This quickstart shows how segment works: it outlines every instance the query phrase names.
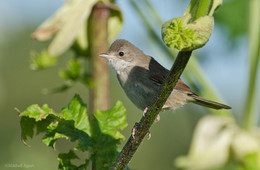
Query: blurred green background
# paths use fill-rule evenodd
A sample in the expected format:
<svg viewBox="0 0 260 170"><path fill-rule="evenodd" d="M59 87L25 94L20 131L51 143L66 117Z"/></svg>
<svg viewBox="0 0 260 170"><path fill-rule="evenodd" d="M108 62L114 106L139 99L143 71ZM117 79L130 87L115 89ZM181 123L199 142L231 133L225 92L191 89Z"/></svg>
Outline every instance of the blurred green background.
<svg viewBox="0 0 260 170"><path fill-rule="evenodd" d="M44 89L49 89L61 85L63 81L58 75L58 71L66 67L66 63L71 54L69 52L60 57L57 65L42 71L31 71L29 65L31 50L40 50L47 47L47 43L39 43L31 40L30 35L42 21L55 12L62 4L63 0L26 0L22 1L10 0L0 0L0 116L0 132L1 136L0 147L1 152L0 169L7 169L11 166L15 166L20 169L57 169L58 164L57 157L58 151L66 149L67 142L59 141L56 150L46 147L41 141L41 134L28 142L31 147L26 147L21 141L20 136L19 117L15 107L22 111L32 104L37 104L41 105L46 103L57 112L71 100L75 93L79 93L82 98L88 103L88 90L82 84L77 84L66 92L48 95L43 94ZM233 107L233 112L238 117L241 113L241 107L246 90L248 69L247 60L248 55L247 20L247 0L230 0L222 6L216 15L217 22L212 37L206 46L196 52L205 73L227 103ZM162 113L160 122L154 124L150 130L152 135L151 139L144 141L128 166L133 169L174 169L173 161L176 157L187 153L195 125L199 118L206 114L206 109L190 104L175 111L169 111ZM117 37L126 39L135 44L147 54L152 56L167 68L171 67L173 61L165 57L165 52L154 45L142 21L129 2L125 1L117 1L124 15L123 29ZM127 139L133 126L141 117L142 112L136 108L127 98L116 79L115 75L111 68L111 106L118 100L122 100L127 110L127 121L129 125L123 132ZM188 5L189 1L173 0L164 0L163 3L155 0L149 0L164 21L181 15ZM141 2L136 1L142 10L146 10ZM156 28L160 35L160 27Z"/></svg>

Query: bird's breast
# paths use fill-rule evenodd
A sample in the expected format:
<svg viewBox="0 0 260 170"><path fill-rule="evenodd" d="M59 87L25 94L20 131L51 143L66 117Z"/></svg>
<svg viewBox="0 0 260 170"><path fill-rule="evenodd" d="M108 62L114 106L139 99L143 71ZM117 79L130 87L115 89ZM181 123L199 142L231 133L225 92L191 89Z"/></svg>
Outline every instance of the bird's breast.
<svg viewBox="0 0 260 170"><path fill-rule="evenodd" d="M151 84L150 80L145 77L142 77L142 75L131 76L131 73L130 75L125 72L121 72L117 74L118 78L119 81L126 94L131 101L139 108L143 110L144 109L153 102L154 98L158 92L159 88L160 87L155 87Z"/></svg>

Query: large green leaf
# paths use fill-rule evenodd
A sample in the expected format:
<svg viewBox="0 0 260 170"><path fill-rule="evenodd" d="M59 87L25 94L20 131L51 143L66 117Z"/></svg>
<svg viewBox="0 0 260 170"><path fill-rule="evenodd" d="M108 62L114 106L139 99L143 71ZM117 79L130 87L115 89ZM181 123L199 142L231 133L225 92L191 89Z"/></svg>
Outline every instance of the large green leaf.
<svg viewBox="0 0 260 170"><path fill-rule="evenodd" d="M54 148L57 140L61 138L69 139L71 142L77 141L78 145L74 149L81 151L89 151L91 155L90 159L95 165L97 169L107 169L108 167L115 158L117 154L117 145L124 136L116 129L122 129L127 126L126 121L126 111L121 102L117 102L113 108L106 111L96 111L94 115L88 115L86 106L78 95L76 95L67 106L62 109L60 113L56 113L46 105L41 106L35 105L29 106L24 112L20 113L21 120L22 138L25 142L30 137L34 137L34 129L35 127L38 133L44 133L44 136L42 140L46 145ZM73 156L74 152L68 152L70 153L58 155L60 163L59 168L63 167L75 167L69 161L78 157ZM84 167L88 165L80 165Z"/></svg>

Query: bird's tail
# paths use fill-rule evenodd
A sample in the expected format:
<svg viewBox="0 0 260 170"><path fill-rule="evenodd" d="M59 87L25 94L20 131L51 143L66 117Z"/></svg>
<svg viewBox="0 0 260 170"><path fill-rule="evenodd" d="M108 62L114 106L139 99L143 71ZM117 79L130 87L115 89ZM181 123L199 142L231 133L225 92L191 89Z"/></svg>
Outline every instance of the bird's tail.
<svg viewBox="0 0 260 170"><path fill-rule="evenodd" d="M216 102L209 100L206 99L198 96L194 94L192 96L194 100L193 102L192 100L193 103L198 104L202 106L203 106L215 109L231 109L231 107L227 105Z"/></svg>

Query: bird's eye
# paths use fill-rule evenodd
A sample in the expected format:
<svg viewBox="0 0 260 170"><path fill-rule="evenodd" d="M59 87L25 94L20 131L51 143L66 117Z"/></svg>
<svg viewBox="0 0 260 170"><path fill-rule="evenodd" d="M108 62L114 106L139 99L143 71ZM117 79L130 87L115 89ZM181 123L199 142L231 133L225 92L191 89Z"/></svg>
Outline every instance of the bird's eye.
<svg viewBox="0 0 260 170"><path fill-rule="evenodd" d="M120 51L122 52L119 52L119 56L122 56L120 57L124 56L124 52Z"/></svg>

